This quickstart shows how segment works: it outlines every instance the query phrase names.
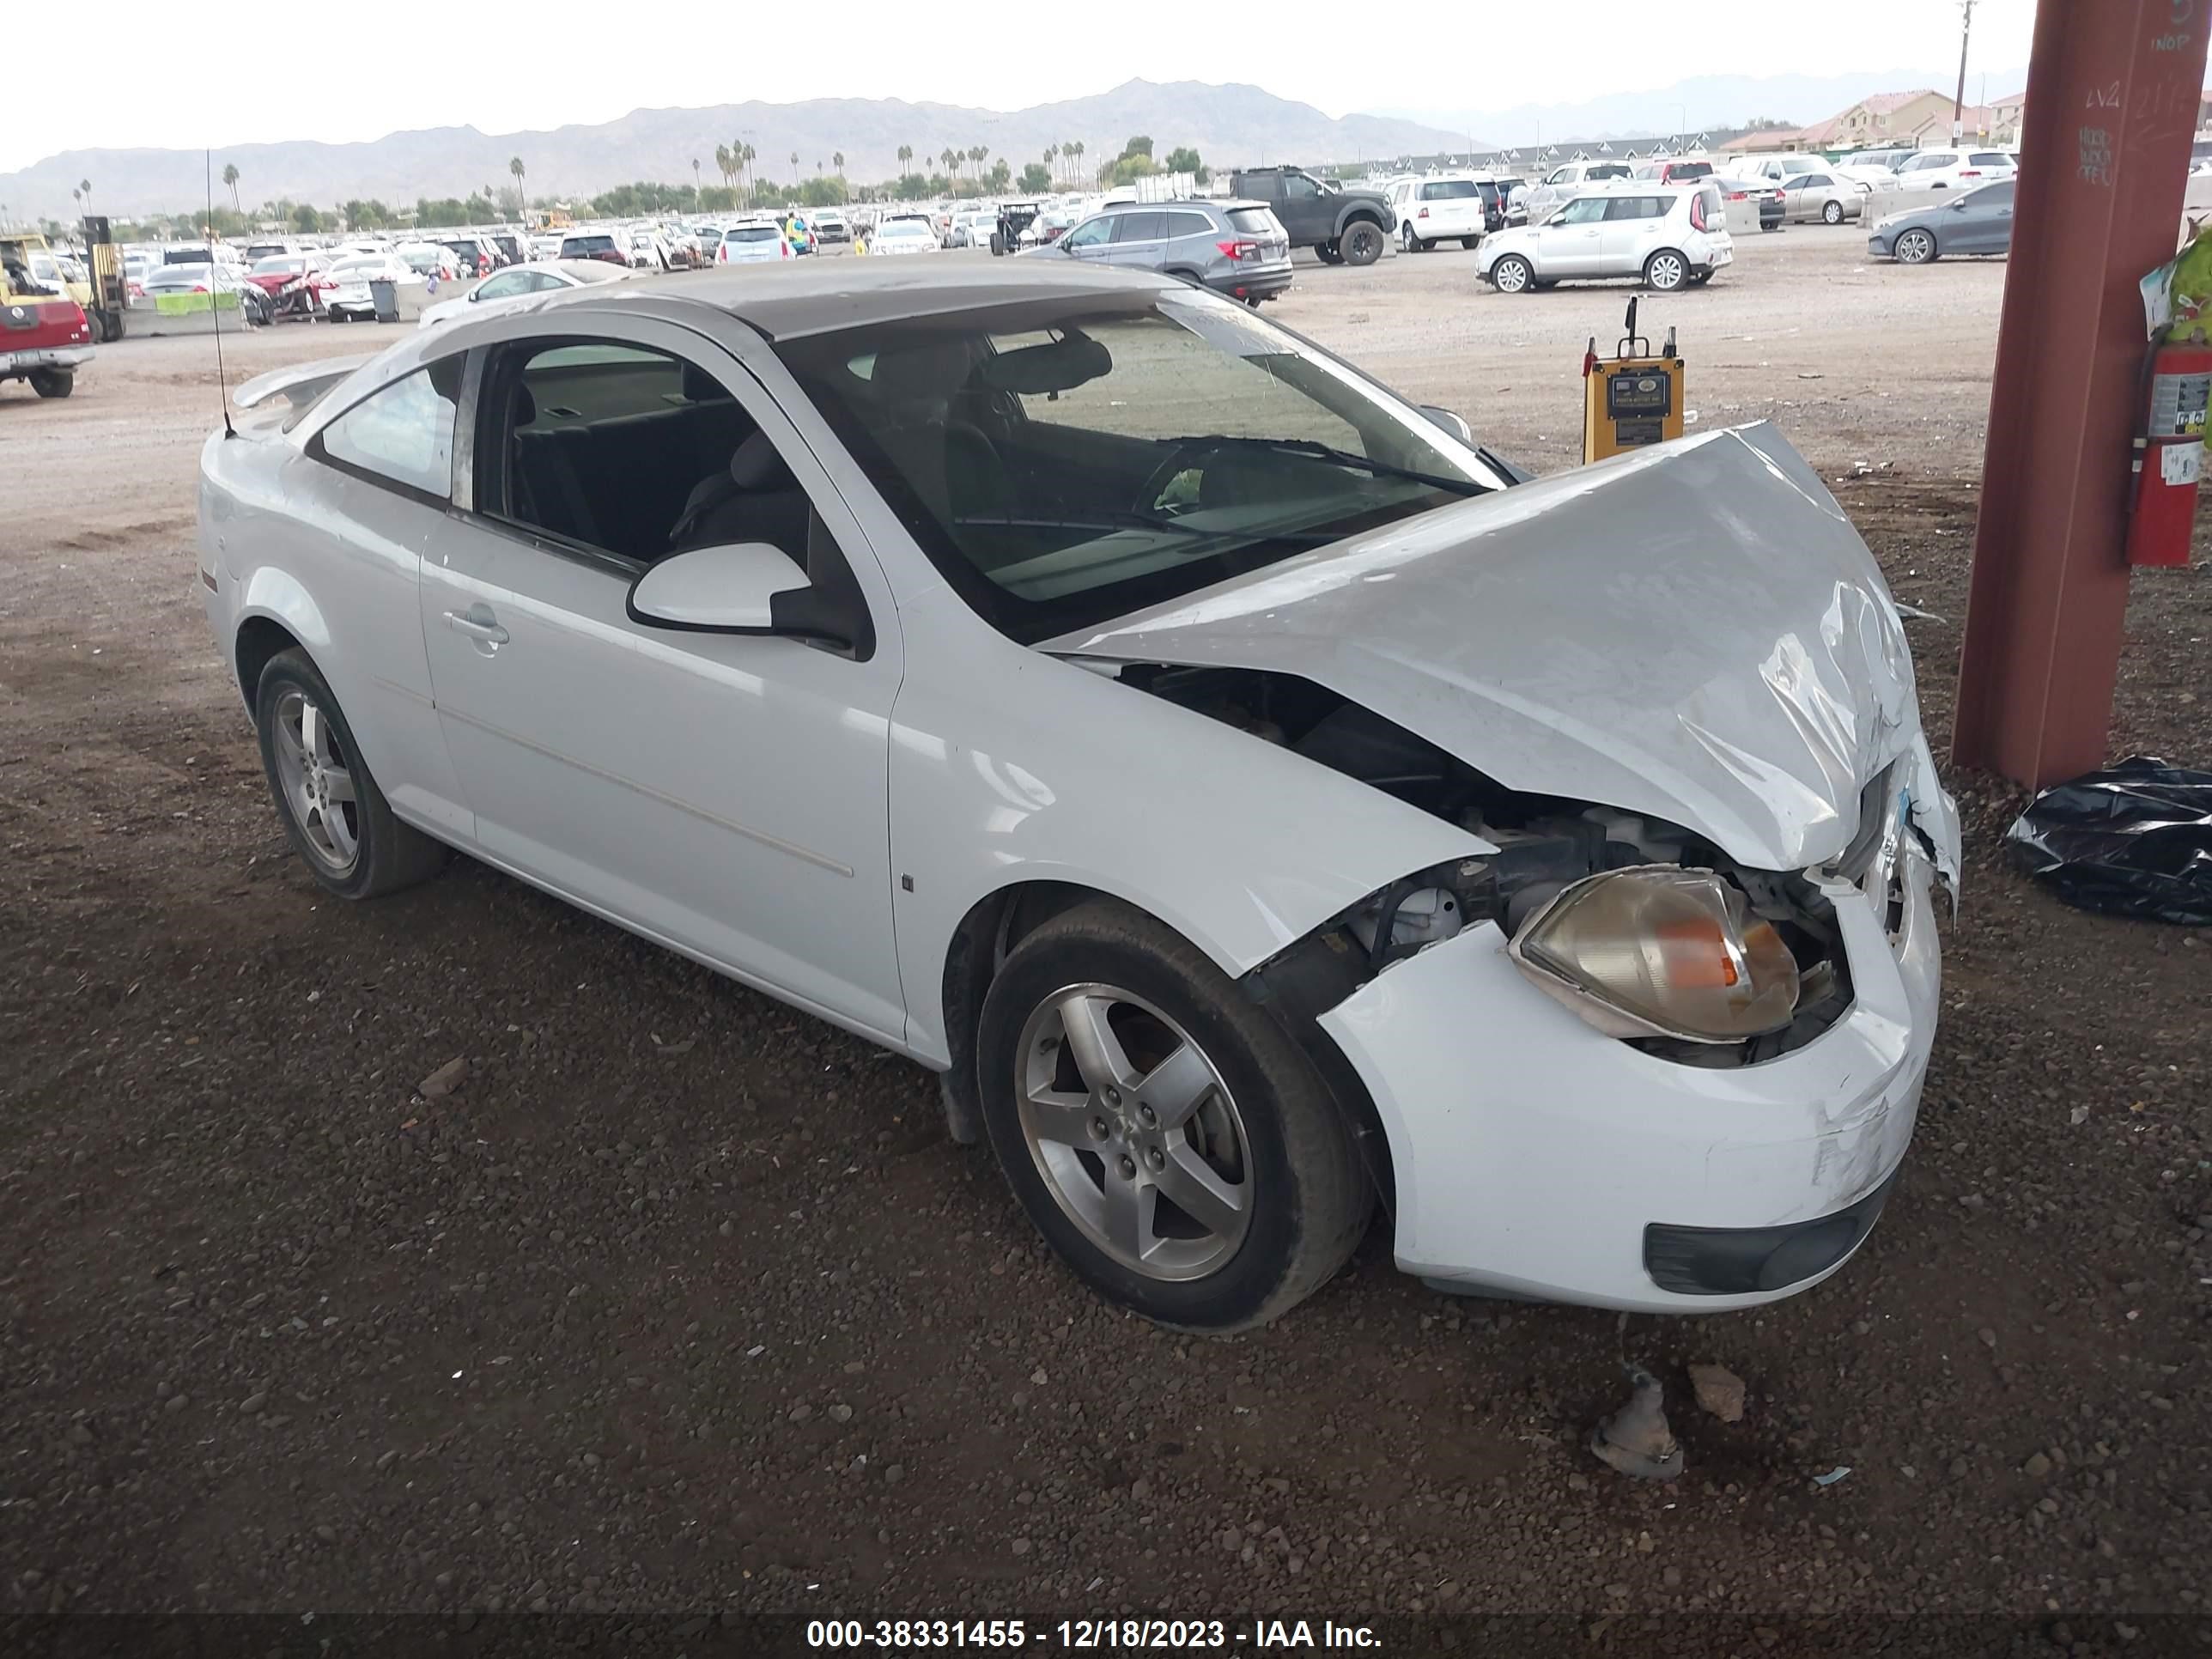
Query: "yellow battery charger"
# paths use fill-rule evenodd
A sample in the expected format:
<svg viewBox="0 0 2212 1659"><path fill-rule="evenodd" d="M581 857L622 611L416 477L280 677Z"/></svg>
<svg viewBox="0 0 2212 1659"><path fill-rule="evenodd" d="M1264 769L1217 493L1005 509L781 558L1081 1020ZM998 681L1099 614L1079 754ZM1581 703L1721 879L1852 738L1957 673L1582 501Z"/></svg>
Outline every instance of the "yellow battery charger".
<svg viewBox="0 0 2212 1659"><path fill-rule="evenodd" d="M1674 333L1671 326L1660 353L1652 355L1648 339L1637 334L1638 300L1632 297L1628 303L1625 332L1611 360L1599 358L1592 336L1583 362L1585 401L1583 458L1586 463L1681 436L1683 430L1684 362L1676 354Z"/></svg>

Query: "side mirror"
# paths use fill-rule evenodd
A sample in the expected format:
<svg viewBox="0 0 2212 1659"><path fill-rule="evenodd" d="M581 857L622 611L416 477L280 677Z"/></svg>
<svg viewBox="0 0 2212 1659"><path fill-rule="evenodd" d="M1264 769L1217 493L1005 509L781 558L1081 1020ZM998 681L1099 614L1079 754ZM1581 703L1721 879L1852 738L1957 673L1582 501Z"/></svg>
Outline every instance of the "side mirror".
<svg viewBox="0 0 2212 1659"><path fill-rule="evenodd" d="M792 630L787 617L780 621L778 600L809 591L807 578L790 556L768 543L744 543L691 550L661 558L635 580L626 599L626 611L633 622L673 630L769 636Z"/></svg>
<svg viewBox="0 0 2212 1659"><path fill-rule="evenodd" d="M1419 405L1419 412L1434 424L1449 434L1462 443L1470 447L1474 446L1474 437L1469 423L1460 415L1454 411L1437 406Z"/></svg>

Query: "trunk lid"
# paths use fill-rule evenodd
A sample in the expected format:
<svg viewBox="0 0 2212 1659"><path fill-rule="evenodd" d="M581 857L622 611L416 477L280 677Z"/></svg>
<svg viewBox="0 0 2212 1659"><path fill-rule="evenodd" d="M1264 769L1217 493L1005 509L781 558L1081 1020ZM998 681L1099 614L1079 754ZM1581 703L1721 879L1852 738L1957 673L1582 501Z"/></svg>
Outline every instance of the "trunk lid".
<svg viewBox="0 0 2212 1659"><path fill-rule="evenodd" d="M1267 669L1313 680L1432 741L1506 787L1656 814L1700 831L1746 866L1778 871L1809 868L1840 855L1859 824L1862 787L1912 744L1919 727L1909 647L1874 558L1815 473L1769 424L1687 437L1437 511L1039 647L1067 658Z"/></svg>

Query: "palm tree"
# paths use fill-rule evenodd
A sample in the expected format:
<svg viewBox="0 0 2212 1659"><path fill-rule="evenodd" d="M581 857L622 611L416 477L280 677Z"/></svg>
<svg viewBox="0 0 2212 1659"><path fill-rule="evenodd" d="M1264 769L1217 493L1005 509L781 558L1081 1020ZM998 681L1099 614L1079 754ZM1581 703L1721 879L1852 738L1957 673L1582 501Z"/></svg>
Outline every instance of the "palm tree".
<svg viewBox="0 0 2212 1659"><path fill-rule="evenodd" d="M960 154L949 146L940 152L939 159L946 168L949 174L957 174Z"/></svg>
<svg viewBox="0 0 2212 1659"><path fill-rule="evenodd" d="M714 155L725 189L730 186L734 171L730 147L726 144L717 144Z"/></svg>
<svg viewBox="0 0 2212 1659"><path fill-rule="evenodd" d="M82 199L88 207L93 190L89 178L81 180L78 189L81 192Z"/></svg>
<svg viewBox="0 0 2212 1659"><path fill-rule="evenodd" d="M967 152L968 159L975 165L979 179L981 174L983 163L990 153L987 146L977 145L970 148Z"/></svg>
<svg viewBox="0 0 2212 1659"><path fill-rule="evenodd" d="M752 204L753 192L750 172L752 165L757 157L757 150L750 143L745 143L737 147L734 154L741 172L746 175L746 198L748 207Z"/></svg>
<svg viewBox="0 0 2212 1659"><path fill-rule="evenodd" d="M840 202L849 199L848 188L844 179L846 160L843 151L833 152L832 161L840 185Z"/></svg>
<svg viewBox="0 0 2212 1659"><path fill-rule="evenodd" d="M913 146L902 143L896 149L896 155L902 174L908 170L914 154Z"/></svg>
<svg viewBox="0 0 2212 1659"><path fill-rule="evenodd" d="M524 185L526 172L523 160L518 155L511 156L507 167L510 174L514 179L517 193L517 211L520 218L526 210L526 200Z"/></svg>
<svg viewBox="0 0 2212 1659"><path fill-rule="evenodd" d="M696 213L699 210L702 170L702 164L700 159L696 156L690 160L695 176L693 209Z"/></svg>
<svg viewBox="0 0 2212 1659"><path fill-rule="evenodd" d="M223 183L233 193L234 211L239 210L238 187L240 175L235 164L227 164L222 174Z"/></svg>
<svg viewBox="0 0 2212 1659"><path fill-rule="evenodd" d="M789 155L789 161L793 171L794 185L798 184L799 179L799 153L794 149Z"/></svg>
<svg viewBox="0 0 2212 1659"><path fill-rule="evenodd" d="M1072 146L1073 152L1076 159L1077 171L1079 179L1082 159L1087 148L1083 141L1078 140Z"/></svg>
<svg viewBox="0 0 2212 1659"><path fill-rule="evenodd" d="M1060 149L1057 143L1047 147L1043 153L1042 160L1047 167L1048 174L1057 179L1057 164Z"/></svg>

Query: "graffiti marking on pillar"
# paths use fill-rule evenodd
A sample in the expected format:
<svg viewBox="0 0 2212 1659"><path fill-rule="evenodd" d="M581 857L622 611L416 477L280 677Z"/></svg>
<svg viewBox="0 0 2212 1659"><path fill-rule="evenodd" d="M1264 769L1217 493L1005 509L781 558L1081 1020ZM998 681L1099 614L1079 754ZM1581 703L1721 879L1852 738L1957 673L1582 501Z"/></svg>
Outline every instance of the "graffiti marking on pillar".
<svg viewBox="0 0 2212 1659"><path fill-rule="evenodd" d="M2084 181L2109 188L2112 183L2113 149L2110 132L2106 128L2083 125L2078 131L2078 177Z"/></svg>

